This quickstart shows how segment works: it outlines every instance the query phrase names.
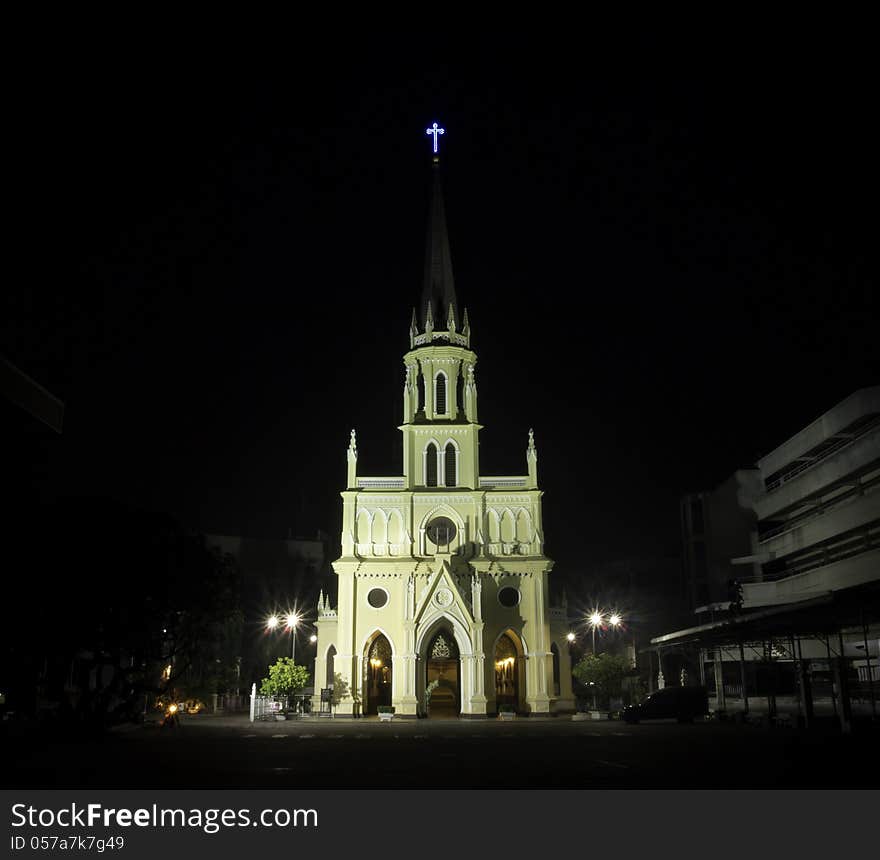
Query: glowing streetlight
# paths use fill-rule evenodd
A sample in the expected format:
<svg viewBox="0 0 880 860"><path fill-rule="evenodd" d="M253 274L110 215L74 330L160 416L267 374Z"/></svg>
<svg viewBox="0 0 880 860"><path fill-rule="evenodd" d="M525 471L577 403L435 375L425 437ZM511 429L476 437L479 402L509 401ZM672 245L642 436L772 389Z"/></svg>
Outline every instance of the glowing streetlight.
<svg viewBox="0 0 880 860"><path fill-rule="evenodd" d="M569 643L573 643L575 641L576 637L574 633L573 632L569 632L566 637Z"/></svg>
<svg viewBox="0 0 880 860"><path fill-rule="evenodd" d="M622 623L622 617L617 613L612 613L609 618L609 625L615 628L619 627Z"/></svg>
<svg viewBox="0 0 880 860"><path fill-rule="evenodd" d="M595 656L596 651L595 642L596 628L601 626L604 620L604 614L598 610L594 610L587 619L592 629L592 652Z"/></svg>
<svg viewBox="0 0 880 860"><path fill-rule="evenodd" d="M316 643L318 639L317 635L313 634L312 634L309 639L310 643L314 644L315 643Z"/></svg>
<svg viewBox="0 0 880 860"><path fill-rule="evenodd" d="M266 624L267 629L272 630L276 629L280 622L279 618L273 614L267 619Z"/></svg>
<svg viewBox="0 0 880 860"><path fill-rule="evenodd" d="M300 616L297 613L293 612L287 615L285 621L285 626L291 633L292 651L291 656L293 661L295 662L296 629L301 620Z"/></svg>

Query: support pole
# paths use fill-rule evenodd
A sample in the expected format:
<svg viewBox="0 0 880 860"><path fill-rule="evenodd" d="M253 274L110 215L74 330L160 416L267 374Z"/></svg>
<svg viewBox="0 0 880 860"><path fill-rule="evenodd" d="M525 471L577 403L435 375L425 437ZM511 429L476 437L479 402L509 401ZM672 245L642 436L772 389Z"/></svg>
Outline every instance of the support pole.
<svg viewBox="0 0 880 860"><path fill-rule="evenodd" d="M832 656L830 645L830 634L826 634L825 638L827 657L829 668L832 672L832 678L834 679L836 675L834 671L835 662ZM832 680L832 703L833 713L836 719L838 716L838 699L839 689L835 680Z"/></svg>
<svg viewBox="0 0 880 860"><path fill-rule="evenodd" d="M743 708L743 712L746 717L749 713L749 706L746 669L745 663L744 650L742 641L739 642L740 665L741 683Z"/></svg>
<svg viewBox="0 0 880 860"><path fill-rule="evenodd" d="M849 689L847 663L844 651L844 643L842 635L842 629L838 629L838 633L840 652L840 656L835 662L838 687L840 698L840 725L842 733L849 734L852 730L851 707Z"/></svg>
<svg viewBox="0 0 880 860"><path fill-rule="evenodd" d="M768 676L768 690L767 694L768 706L768 720L771 726L776 716L776 665L773 660L773 642L772 637L765 645L765 653L767 658Z"/></svg>
<svg viewBox="0 0 880 860"><path fill-rule="evenodd" d="M256 683L253 683L251 688L250 705L250 722L254 722L255 718L256 691Z"/></svg>
<svg viewBox="0 0 880 860"><path fill-rule="evenodd" d="M803 713L804 727L809 728L813 720L813 705L811 681L808 668L803 658L800 637L797 638L797 654L798 676L800 703L803 708Z"/></svg>
<svg viewBox="0 0 880 860"><path fill-rule="evenodd" d="M870 655L870 647L868 637L868 627L864 613L864 609L860 609L861 618L866 659L866 668L870 694L871 703L872 719L876 721L877 715L875 690L873 678L873 672Z"/></svg>
<svg viewBox="0 0 880 860"><path fill-rule="evenodd" d="M714 669L716 693L716 711L724 711L726 708L726 700L724 688L723 669L723 651L719 645L716 650L714 665Z"/></svg>

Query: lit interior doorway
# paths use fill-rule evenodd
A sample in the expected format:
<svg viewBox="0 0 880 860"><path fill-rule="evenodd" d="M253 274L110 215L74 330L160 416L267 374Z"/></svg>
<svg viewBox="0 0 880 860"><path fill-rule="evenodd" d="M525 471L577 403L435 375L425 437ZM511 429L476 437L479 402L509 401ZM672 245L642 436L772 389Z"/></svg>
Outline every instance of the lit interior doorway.
<svg viewBox="0 0 880 860"><path fill-rule="evenodd" d="M367 647L364 662L364 714L378 714L378 706L390 706L392 699L392 653L390 644L385 636L379 632Z"/></svg>
<svg viewBox="0 0 880 860"><path fill-rule="evenodd" d="M511 705L515 710L519 711L519 678L520 666L519 651L509 633L504 633L498 639L495 649L495 689L496 707L503 705Z"/></svg>
<svg viewBox="0 0 880 860"><path fill-rule="evenodd" d="M427 670L426 674L427 686L426 701L427 713L430 718L452 719L458 717L461 707L459 661L459 652L451 631L442 628L431 641L427 651Z"/></svg>

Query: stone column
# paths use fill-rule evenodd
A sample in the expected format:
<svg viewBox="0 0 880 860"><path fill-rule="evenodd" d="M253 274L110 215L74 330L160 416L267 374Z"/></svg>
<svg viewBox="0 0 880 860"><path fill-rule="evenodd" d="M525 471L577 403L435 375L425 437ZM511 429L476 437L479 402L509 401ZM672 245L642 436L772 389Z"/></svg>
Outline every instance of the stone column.
<svg viewBox="0 0 880 860"><path fill-rule="evenodd" d="M355 577L350 571L338 576L338 652L335 659L335 668L349 686L349 696L336 707L336 713L340 716L356 716L359 710L353 698L361 699L361 681L357 656L353 652L353 641L355 622L354 602L355 598Z"/></svg>

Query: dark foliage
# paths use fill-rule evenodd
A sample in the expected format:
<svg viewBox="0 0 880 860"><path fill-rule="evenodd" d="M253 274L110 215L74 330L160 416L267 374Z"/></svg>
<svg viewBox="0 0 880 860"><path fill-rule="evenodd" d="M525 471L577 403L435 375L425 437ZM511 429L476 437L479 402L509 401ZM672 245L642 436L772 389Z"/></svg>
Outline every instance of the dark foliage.
<svg viewBox="0 0 880 860"><path fill-rule="evenodd" d="M239 573L231 560L208 551L201 536L190 532L166 515L134 510L105 499L79 499L19 509L8 549L10 591L2 637L0 678L7 692L7 707L19 714L32 716L67 715L83 721L103 723L143 713L145 699L180 686L182 680L215 691L226 684L240 648ZM163 679L163 667L172 665L171 676Z"/></svg>

